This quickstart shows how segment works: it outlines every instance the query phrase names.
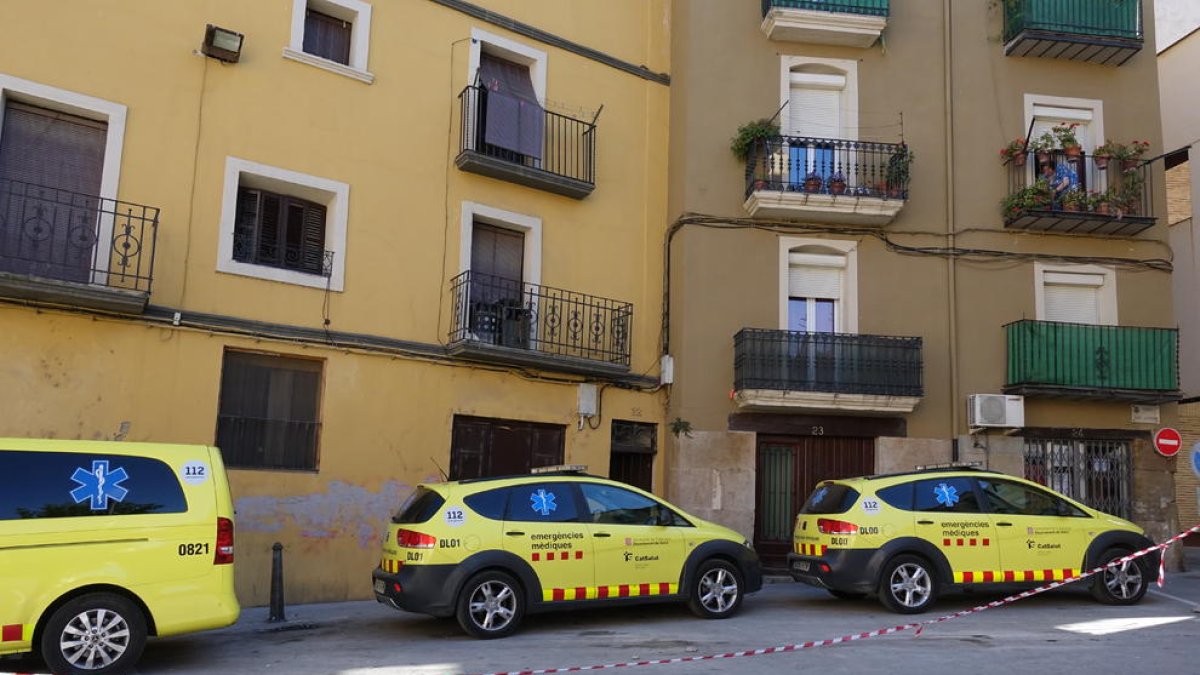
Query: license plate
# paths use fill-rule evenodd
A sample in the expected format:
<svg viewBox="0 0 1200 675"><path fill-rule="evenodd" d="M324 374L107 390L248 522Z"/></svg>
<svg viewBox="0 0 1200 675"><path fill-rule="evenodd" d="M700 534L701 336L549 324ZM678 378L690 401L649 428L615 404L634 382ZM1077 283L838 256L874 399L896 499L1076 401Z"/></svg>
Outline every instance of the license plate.
<svg viewBox="0 0 1200 675"><path fill-rule="evenodd" d="M376 579L374 582L374 589L375 593L380 594L385 594L386 588L386 583L380 579Z"/></svg>
<svg viewBox="0 0 1200 675"><path fill-rule="evenodd" d="M801 572L805 572L809 571L810 567L810 563L807 561L798 561L793 564L794 569Z"/></svg>

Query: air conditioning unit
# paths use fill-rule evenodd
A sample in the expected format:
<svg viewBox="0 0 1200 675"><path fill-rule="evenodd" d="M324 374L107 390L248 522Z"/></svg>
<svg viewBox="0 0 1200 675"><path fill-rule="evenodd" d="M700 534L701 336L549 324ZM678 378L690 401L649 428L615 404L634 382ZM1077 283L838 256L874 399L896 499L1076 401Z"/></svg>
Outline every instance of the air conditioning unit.
<svg viewBox="0 0 1200 675"><path fill-rule="evenodd" d="M970 394L968 398L968 423L971 428L1004 427L1024 427L1024 400L1022 396L987 394Z"/></svg>

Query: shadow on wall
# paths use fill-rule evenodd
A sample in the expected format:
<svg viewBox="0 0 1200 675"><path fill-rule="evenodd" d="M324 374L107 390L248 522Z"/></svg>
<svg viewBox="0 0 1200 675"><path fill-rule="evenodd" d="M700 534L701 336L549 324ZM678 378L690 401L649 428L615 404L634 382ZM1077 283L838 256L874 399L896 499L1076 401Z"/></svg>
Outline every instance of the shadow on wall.
<svg viewBox="0 0 1200 675"><path fill-rule="evenodd" d="M235 499L236 524L240 531L249 532L272 533L295 528L303 539L326 540L353 536L361 549L377 548L393 513L413 488L408 484L391 481L383 483L377 491L373 492L362 486L333 480L324 492L299 496L258 496Z"/></svg>

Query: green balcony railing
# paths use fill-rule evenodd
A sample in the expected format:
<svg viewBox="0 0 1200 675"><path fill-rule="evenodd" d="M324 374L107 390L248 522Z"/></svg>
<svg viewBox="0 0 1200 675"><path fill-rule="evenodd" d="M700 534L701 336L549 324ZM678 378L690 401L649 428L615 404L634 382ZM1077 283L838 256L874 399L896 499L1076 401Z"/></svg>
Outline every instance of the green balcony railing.
<svg viewBox="0 0 1200 675"><path fill-rule="evenodd" d="M1140 0L1003 0L1005 21L1005 42L1011 41L1023 31L1030 30L1073 35L1143 40L1142 9Z"/></svg>
<svg viewBox="0 0 1200 675"><path fill-rule="evenodd" d="M764 16L773 8L824 11L887 17L889 13L889 0L762 0L762 11Z"/></svg>
<svg viewBox="0 0 1200 675"><path fill-rule="evenodd" d="M1178 398L1178 330L1164 328L1105 326L1045 321L1023 320L1005 325L1008 351L1007 393L1048 394L1147 401L1164 401Z"/></svg>

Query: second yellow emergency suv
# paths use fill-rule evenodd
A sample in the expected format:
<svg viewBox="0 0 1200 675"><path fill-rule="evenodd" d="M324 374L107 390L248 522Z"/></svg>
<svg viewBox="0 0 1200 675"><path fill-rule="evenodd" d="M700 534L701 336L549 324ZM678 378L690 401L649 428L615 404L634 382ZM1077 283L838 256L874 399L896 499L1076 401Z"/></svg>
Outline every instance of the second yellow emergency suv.
<svg viewBox="0 0 1200 675"><path fill-rule="evenodd" d="M788 555L789 571L795 580L825 588L838 598L855 598L877 593L884 606L901 613L918 613L927 610L947 587L998 584L1039 585L1076 576L1153 544L1135 524L1085 506L1030 481L990 471L956 468L820 482L796 518L793 551ZM1132 604L1141 600L1147 589L1148 572L1158 564L1154 554L1107 569L1091 578L1091 592L1097 600L1111 604Z"/></svg>
<svg viewBox="0 0 1200 675"><path fill-rule="evenodd" d="M745 594L762 588L760 561L747 540L733 530L695 518L632 486L583 473L580 469L564 469L527 476L470 480L420 485L397 513L384 544L381 565L372 573L376 599L400 609L438 616L456 616L464 631L478 638L497 638L513 633L527 612L645 602L684 601L703 618L725 618L737 611Z"/></svg>

